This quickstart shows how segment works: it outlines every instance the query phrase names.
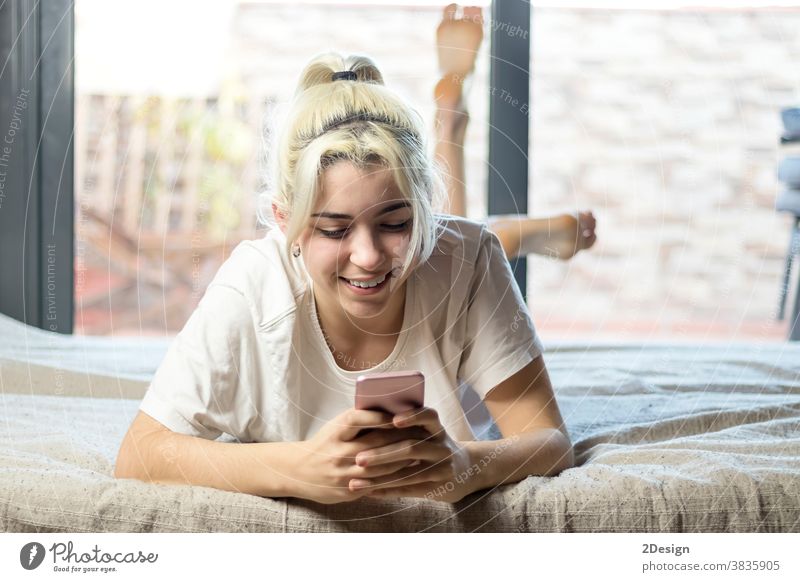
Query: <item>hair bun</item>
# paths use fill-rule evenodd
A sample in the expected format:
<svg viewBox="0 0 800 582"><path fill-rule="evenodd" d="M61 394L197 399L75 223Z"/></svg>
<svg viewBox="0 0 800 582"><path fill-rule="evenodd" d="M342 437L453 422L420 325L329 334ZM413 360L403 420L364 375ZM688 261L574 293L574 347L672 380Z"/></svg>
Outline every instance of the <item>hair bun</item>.
<svg viewBox="0 0 800 582"><path fill-rule="evenodd" d="M347 77L351 80L369 83L384 84L383 77L378 67L371 58L360 55L353 55L345 57L333 52L318 55L305 67L301 74L296 93L299 94L315 86L329 84L341 80L337 77L335 80L334 75L342 73L351 73ZM356 76L352 80L352 74Z"/></svg>

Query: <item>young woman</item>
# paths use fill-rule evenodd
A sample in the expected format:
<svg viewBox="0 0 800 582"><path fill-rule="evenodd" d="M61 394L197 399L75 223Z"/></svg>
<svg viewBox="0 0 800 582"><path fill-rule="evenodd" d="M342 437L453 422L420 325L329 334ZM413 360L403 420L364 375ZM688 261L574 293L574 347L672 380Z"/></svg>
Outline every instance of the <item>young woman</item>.
<svg viewBox="0 0 800 582"><path fill-rule="evenodd" d="M263 239L241 243L222 266L198 306L169 349L121 446L115 476L164 483L195 484L271 497L292 496L329 504L368 496L419 496L452 503L475 491L537 475L553 475L573 465L572 448L547 375L539 339L497 238L484 224L433 212L445 193L426 152L425 131L419 115L383 84L382 75L370 59L329 54L316 57L304 70L277 146L273 215L276 226ZM397 416L353 409L355 379L359 374L416 369L425 375L425 407ZM461 384L468 384L483 400L503 435L500 441L476 441L459 400ZM214 440L224 433L236 442Z"/></svg>

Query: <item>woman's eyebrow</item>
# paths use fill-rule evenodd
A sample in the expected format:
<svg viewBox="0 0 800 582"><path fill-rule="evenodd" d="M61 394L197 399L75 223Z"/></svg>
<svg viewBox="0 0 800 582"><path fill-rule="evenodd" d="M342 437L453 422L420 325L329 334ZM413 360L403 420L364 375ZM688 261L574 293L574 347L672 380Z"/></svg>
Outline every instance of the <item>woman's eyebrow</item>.
<svg viewBox="0 0 800 582"><path fill-rule="evenodd" d="M311 217L315 217L335 219L342 219L353 220L352 216L346 214L326 212L322 212L320 213L312 214ZM412 206L408 201L403 201L387 206L377 213L378 216L389 213L400 208Z"/></svg>

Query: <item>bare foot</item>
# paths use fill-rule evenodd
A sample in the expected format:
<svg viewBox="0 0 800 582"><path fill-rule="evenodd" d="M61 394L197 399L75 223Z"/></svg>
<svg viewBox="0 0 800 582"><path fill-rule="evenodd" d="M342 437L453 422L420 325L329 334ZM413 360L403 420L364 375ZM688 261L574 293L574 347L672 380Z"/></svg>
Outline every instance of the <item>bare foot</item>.
<svg viewBox="0 0 800 582"><path fill-rule="evenodd" d="M596 231L596 219L591 211L583 211L576 214L565 214L554 218L551 232L545 248L548 255L561 260L568 260L581 251L592 247L597 240Z"/></svg>
<svg viewBox="0 0 800 582"><path fill-rule="evenodd" d="M473 71L478 49L483 39L483 20L481 7L464 7L461 17L456 16L459 8L457 4L449 4L444 10L442 20L437 28L436 34L439 69L442 75L456 75L463 78Z"/></svg>
<svg viewBox="0 0 800 582"><path fill-rule="evenodd" d="M508 258L533 254L538 254L561 260L568 260L581 251L592 247L596 241L596 219L591 211L584 211L576 214L564 214L547 218L532 218L524 216L507 215L490 218L489 226L498 236Z"/></svg>
<svg viewBox="0 0 800 582"><path fill-rule="evenodd" d="M434 90L434 97L437 109L437 127L450 138L458 140L458 136L463 137L469 118L465 97L477 55L483 36L483 20L481 7L464 7L461 16L458 16L459 8L458 4L449 4L443 11L442 20L437 28L437 52L439 68L442 75Z"/></svg>

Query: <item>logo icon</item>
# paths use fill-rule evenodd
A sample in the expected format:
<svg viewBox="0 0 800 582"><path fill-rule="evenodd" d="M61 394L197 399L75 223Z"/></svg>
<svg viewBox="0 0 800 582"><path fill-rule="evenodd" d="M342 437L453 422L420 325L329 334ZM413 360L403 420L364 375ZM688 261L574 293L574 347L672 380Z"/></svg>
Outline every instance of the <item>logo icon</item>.
<svg viewBox="0 0 800 582"><path fill-rule="evenodd" d="M45 549L43 545L37 542L30 542L23 546L20 552L20 562L23 568L27 570L31 570L35 569L41 564L45 557Z"/></svg>

